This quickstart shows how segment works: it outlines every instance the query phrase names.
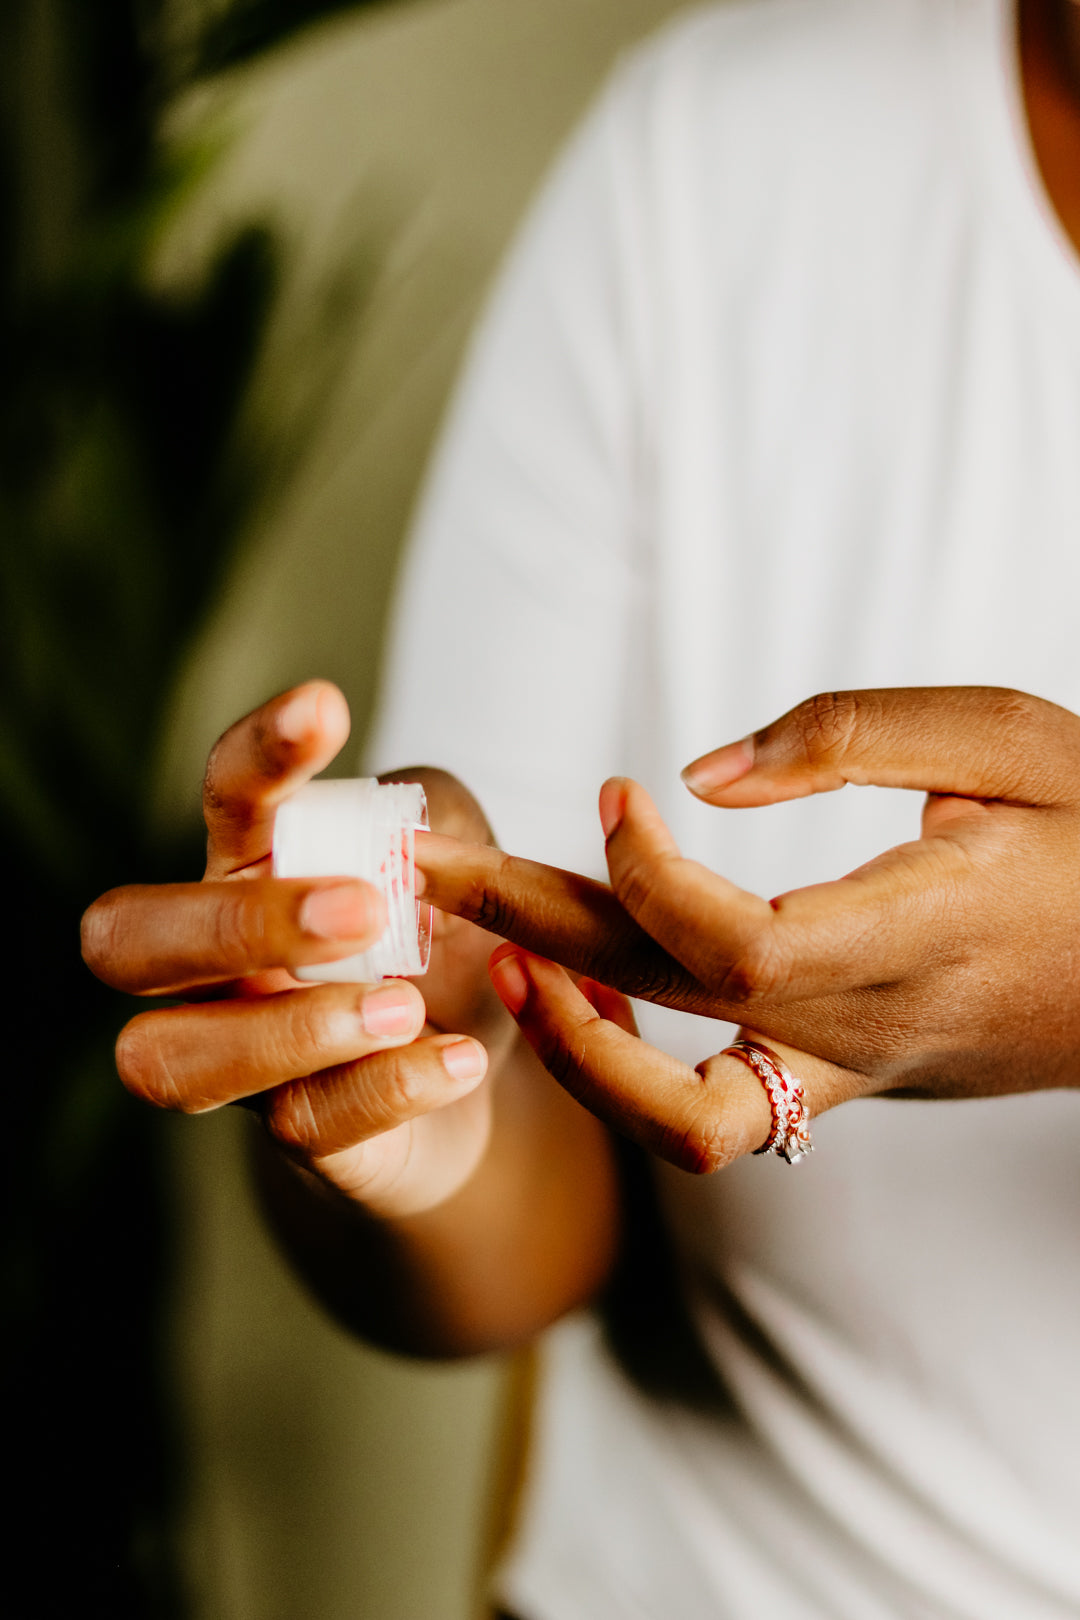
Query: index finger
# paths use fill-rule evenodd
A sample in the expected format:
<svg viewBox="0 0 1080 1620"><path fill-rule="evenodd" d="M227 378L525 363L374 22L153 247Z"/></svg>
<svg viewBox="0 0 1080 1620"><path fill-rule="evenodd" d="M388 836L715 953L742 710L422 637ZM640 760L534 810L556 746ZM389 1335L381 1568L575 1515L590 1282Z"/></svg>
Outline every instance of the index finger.
<svg viewBox="0 0 1080 1620"><path fill-rule="evenodd" d="M819 693L751 736L702 756L682 772L687 787L706 802L727 807L758 806L836 789L848 783L912 789L940 795L1045 806L1075 803L1080 791L1080 719L1070 711L1026 693L1001 687L927 687Z"/></svg>
<svg viewBox="0 0 1080 1620"><path fill-rule="evenodd" d="M335 758L349 735L349 712L341 691L329 681L314 680L279 695L237 722L221 737L210 754L203 786L203 808L208 834L207 878L227 877L270 855L276 807Z"/></svg>
<svg viewBox="0 0 1080 1620"><path fill-rule="evenodd" d="M270 968L292 968L330 961L369 947L380 936L386 921L385 907L376 889L356 879L331 879L137 885L106 892L87 910L82 923L83 956L92 972L110 986L137 995L169 995L244 978Z"/></svg>
<svg viewBox="0 0 1080 1620"><path fill-rule="evenodd" d="M423 875L423 898L439 909L464 918L528 950L630 995L686 1010L726 1016L715 995L706 995L693 976L629 916L609 887L579 875L484 847L425 832L416 834L416 866ZM738 1017L733 1003L730 1016Z"/></svg>

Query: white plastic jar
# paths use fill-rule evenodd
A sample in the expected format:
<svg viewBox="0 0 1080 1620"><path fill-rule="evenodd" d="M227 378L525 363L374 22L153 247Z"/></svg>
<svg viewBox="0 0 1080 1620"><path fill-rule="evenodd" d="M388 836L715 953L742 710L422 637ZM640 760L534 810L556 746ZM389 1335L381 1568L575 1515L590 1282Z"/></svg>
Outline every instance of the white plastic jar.
<svg viewBox="0 0 1080 1620"><path fill-rule="evenodd" d="M295 976L307 982L371 982L391 976L417 976L426 972L430 953L431 927L430 907L418 901L415 888L414 833L429 826L424 788L414 783L379 783L376 779L320 780L309 782L278 809L275 820L272 857L274 876L285 878L339 876L361 878L377 888L385 900L388 919L384 934L368 950L337 961L297 968Z"/></svg>

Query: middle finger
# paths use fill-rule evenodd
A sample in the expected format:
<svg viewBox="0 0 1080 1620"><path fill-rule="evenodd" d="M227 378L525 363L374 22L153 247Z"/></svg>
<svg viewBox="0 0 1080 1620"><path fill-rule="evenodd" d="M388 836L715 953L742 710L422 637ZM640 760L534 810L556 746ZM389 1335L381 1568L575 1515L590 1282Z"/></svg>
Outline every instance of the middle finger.
<svg viewBox="0 0 1080 1620"><path fill-rule="evenodd" d="M641 926L723 1001L758 1010L888 983L920 973L955 951L964 881L971 868L971 852L962 850L958 821L950 833L893 848L844 878L791 891L770 901L743 890L697 862L684 858L647 793L637 783L617 778L606 783L600 799L607 830L607 856L614 894Z"/></svg>

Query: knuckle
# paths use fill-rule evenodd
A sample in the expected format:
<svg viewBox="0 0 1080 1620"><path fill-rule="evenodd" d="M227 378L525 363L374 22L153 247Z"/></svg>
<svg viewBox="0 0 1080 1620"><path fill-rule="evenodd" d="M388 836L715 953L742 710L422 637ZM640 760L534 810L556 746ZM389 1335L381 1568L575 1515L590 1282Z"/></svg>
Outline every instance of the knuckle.
<svg viewBox="0 0 1080 1620"><path fill-rule="evenodd" d="M727 969L718 988L722 997L740 1006L748 1006L775 999L784 993L790 978L791 966L787 953L772 931L759 934Z"/></svg>
<svg viewBox="0 0 1080 1620"><path fill-rule="evenodd" d="M1010 688L993 688L976 693L982 711L977 718L984 735L991 740L997 767L992 785L994 798L1029 803L1077 802L1078 755L1075 717L1032 694Z"/></svg>
<svg viewBox="0 0 1080 1620"><path fill-rule="evenodd" d="M569 1034L552 1030L543 1030L537 1048L537 1054L544 1066L556 1081L577 1100L588 1106L587 1098L592 1088L588 1067L588 1050L584 1024Z"/></svg>
<svg viewBox="0 0 1080 1620"><path fill-rule="evenodd" d="M377 1081L380 1097L379 1114L388 1113L394 1119L408 1120L421 1110L428 1092L428 1080L427 1063L408 1047L383 1055L379 1064ZM434 1054L429 1054L429 1061L439 1061Z"/></svg>
<svg viewBox="0 0 1080 1620"><path fill-rule="evenodd" d="M542 1040L538 1047L538 1054L544 1066L556 1081L574 1095L580 1097L581 1065L577 1058L562 1040L549 1035Z"/></svg>
<svg viewBox="0 0 1080 1620"><path fill-rule="evenodd" d="M500 936L509 934L518 915L517 909L499 888L499 880L508 866L505 856L500 855L499 863L491 876L478 876L470 886L464 902L463 912L467 919L488 932Z"/></svg>
<svg viewBox="0 0 1080 1620"><path fill-rule="evenodd" d="M277 1087L270 1097L264 1115L265 1127L274 1141L290 1154L303 1157L317 1155L320 1139L320 1128L310 1080L305 1078Z"/></svg>
<svg viewBox="0 0 1080 1620"><path fill-rule="evenodd" d="M648 860L632 860L619 871L613 885L618 898L628 912L636 917L647 915L662 884L662 874L668 863L681 858L668 854Z"/></svg>
<svg viewBox="0 0 1080 1620"><path fill-rule="evenodd" d="M1045 730L1051 711L1044 701L1030 694L1014 689L992 689L989 698L988 723L999 746L1025 754L1030 750L1033 733Z"/></svg>
<svg viewBox="0 0 1080 1620"><path fill-rule="evenodd" d="M602 953L594 965L594 976L604 983L620 988L625 994L645 1000L663 1002L676 998L687 988L685 970L652 941L645 944L636 937L616 937Z"/></svg>
<svg viewBox="0 0 1080 1620"><path fill-rule="evenodd" d="M220 824L242 826L250 820L253 808L249 788L237 780L238 756L244 757L251 748L259 761L259 775L271 782L281 776L283 768L268 745L267 717L260 711L228 729L213 746L208 758L202 786L203 820Z"/></svg>
<svg viewBox="0 0 1080 1620"><path fill-rule="evenodd" d="M277 1087L271 1095L265 1114L266 1129L277 1144L291 1156L309 1161L341 1146L343 1140L355 1144L391 1130L424 1111L428 1092L428 1068L435 1059L430 1053L427 1064L406 1049L400 1052L376 1054L349 1064L336 1065Z"/></svg>
<svg viewBox="0 0 1080 1620"><path fill-rule="evenodd" d="M688 1128L672 1133L671 1142L664 1145L663 1156L670 1159L679 1168L698 1176L710 1175L732 1162L734 1155L721 1118L711 1106L703 1105Z"/></svg>
<svg viewBox="0 0 1080 1620"><path fill-rule="evenodd" d="M426 1111L431 1071L436 1064L441 1071L441 1061L436 1050L426 1044L374 1054L357 1062L351 1069L353 1108L357 1121L357 1135L368 1135L388 1130Z"/></svg>
<svg viewBox="0 0 1080 1620"><path fill-rule="evenodd" d="M1045 701L1031 694L1012 688L992 689L990 700L991 715L994 720L1008 728L1014 728L1022 733L1027 733L1035 722L1044 719L1048 711Z"/></svg>
<svg viewBox="0 0 1080 1620"><path fill-rule="evenodd" d="M221 765L226 732L214 745L209 754L203 781L203 804L205 813L217 816L228 813L229 803L221 785L222 770Z"/></svg>
<svg viewBox="0 0 1080 1620"><path fill-rule="evenodd" d="M862 706L856 693L835 691L817 694L798 707L792 717L803 753L811 764L834 763L844 758L853 742L862 717Z"/></svg>
<svg viewBox="0 0 1080 1620"><path fill-rule="evenodd" d="M238 883L230 886L230 892L222 895L213 910L210 926L210 944L216 960L223 965L241 968L250 964L261 965L265 962L268 931L263 895L250 883Z"/></svg>
<svg viewBox="0 0 1080 1620"><path fill-rule="evenodd" d="M501 935L507 933L512 921L513 913L497 892L485 885L478 885L470 896L467 918L490 934Z"/></svg>
<svg viewBox="0 0 1080 1620"><path fill-rule="evenodd" d="M329 997L316 986L311 989L291 992L288 1007L289 1016L275 1033L277 1048L275 1055L283 1070L301 1076L326 1066L325 1060L320 1060L320 1054L335 1050L340 1041L341 1022L337 996Z"/></svg>

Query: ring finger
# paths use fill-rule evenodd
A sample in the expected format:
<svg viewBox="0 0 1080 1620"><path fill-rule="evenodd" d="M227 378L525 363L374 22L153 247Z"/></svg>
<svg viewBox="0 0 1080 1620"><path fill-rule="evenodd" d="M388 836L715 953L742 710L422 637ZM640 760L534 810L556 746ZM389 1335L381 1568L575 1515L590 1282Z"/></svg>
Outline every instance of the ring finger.
<svg viewBox="0 0 1080 1620"><path fill-rule="evenodd" d="M650 1046L595 1008L558 965L504 945L493 954L491 974L501 996L544 1065L575 1098L604 1121L660 1157L692 1173L709 1173L764 1144L773 1121L765 1088L743 1061L724 1051L693 1068ZM804 1084L811 1117L867 1089L863 1077L787 1046L778 1047L769 1042Z"/></svg>
<svg viewBox="0 0 1080 1620"><path fill-rule="evenodd" d="M325 1069L413 1041L424 1026L425 1006L419 991L406 981L392 980L376 986L325 984L260 998L196 1004L151 1011L134 1017L122 1031L117 1046L117 1065L124 1084L134 1094L156 1106L186 1113L200 1113Z"/></svg>

